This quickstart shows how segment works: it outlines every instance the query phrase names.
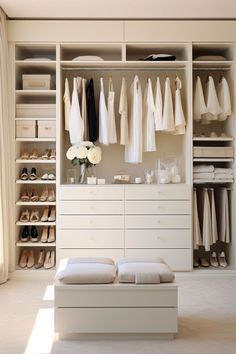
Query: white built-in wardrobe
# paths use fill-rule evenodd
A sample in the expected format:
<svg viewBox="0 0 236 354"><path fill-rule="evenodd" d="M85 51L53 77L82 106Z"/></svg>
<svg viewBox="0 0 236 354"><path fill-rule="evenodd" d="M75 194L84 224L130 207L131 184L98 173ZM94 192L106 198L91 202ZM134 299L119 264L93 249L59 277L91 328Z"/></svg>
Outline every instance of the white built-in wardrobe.
<svg viewBox="0 0 236 354"><path fill-rule="evenodd" d="M227 187L231 194L230 203L231 222L230 229L230 242L225 247L228 264L227 271L236 269L236 254L234 206L235 192L234 182L222 180L216 183L208 180L194 181L192 172L194 164L209 163L217 167L231 167L236 174L234 157L205 158L193 156L194 147L234 147L236 134L235 99L235 64L236 22L232 21L13 21L8 21L8 33L10 54L12 91L11 96L11 119L18 121L25 117L17 117L15 105L21 103L56 103L56 109L56 124L56 139L32 138L28 139L11 137L15 148L15 158L14 162L15 178L12 182L15 190L15 241L14 249L17 268L20 252L27 247L33 250L44 248L56 251L57 262L64 257L85 256L106 256L116 259L123 256L132 257L162 256L175 271L191 271L193 267L193 224L192 201L193 187L200 187L214 188ZM143 154L143 162L139 164L129 164L124 162L124 146L117 144L102 147L102 162L96 166L96 177L106 179L106 185L89 185L67 184L67 170L72 168L70 162L66 157L66 152L70 145L69 136L64 127L64 110L63 99L65 78L69 78L70 88L72 92L72 77L77 76L94 79L96 104L98 105L99 89L99 79L103 76L106 90L109 77L112 77L116 94L117 128L119 130L118 104L122 77L125 76L129 86L137 73L143 87L148 77L154 82L159 75L163 90L165 78L169 77L173 83L177 75L182 81L182 101L186 122L186 135L176 135L156 133L157 151ZM21 243L19 236L25 224L18 220L23 208L43 210L45 204L38 202L22 202L19 197L25 185L41 190L45 183L53 184L56 190L56 202L48 204L56 206L56 242L51 244L33 243ZM226 120L209 125L203 125L193 120L193 93L197 75L204 84L210 74L217 82L223 75L227 80L231 93L232 113ZM178 161L181 177L181 184L143 184L113 185L113 176L122 173L129 174L133 181L136 176L144 177L144 169L156 169L158 159L164 159L168 157L174 158ZM39 159L36 163L38 171L42 174L48 167L56 173L56 182L34 181L22 181L19 177L23 166L31 169L35 163L22 161L20 157L22 150L26 145L31 149L36 146L40 150L56 147L56 161L46 162ZM22 90L22 74L51 74L55 81L55 90L33 91ZM175 55L177 60L168 62L146 62L139 59L153 53L166 53ZM76 62L71 60L78 55L95 55L103 57L103 62ZM226 60L210 60L194 61L199 56L217 55L223 56ZM23 59L37 56L51 59L40 61ZM40 232L44 223L35 223ZM213 130L217 136L208 137ZM41 117L26 118L35 121Z"/></svg>

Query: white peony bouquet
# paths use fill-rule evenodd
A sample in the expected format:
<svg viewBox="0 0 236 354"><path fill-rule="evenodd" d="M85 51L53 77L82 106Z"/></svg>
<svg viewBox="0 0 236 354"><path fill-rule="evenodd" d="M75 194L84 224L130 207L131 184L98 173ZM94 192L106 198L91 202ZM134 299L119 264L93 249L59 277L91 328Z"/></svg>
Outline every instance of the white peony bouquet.
<svg viewBox="0 0 236 354"><path fill-rule="evenodd" d="M92 142L86 141L85 142L81 142L81 144L79 145L72 145L68 150L66 154L67 158L71 161L73 166L80 165L85 165L87 168L97 164L100 163L102 156L101 148L97 146L95 146Z"/></svg>

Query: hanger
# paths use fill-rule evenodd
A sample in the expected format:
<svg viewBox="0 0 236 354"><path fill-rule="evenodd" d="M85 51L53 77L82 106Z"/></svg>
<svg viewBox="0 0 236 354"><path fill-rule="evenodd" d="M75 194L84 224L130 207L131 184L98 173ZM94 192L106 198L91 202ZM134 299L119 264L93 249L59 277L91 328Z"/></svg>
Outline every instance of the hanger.
<svg viewBox="0 0 236 354"><path fill-rule="evenodd" d="M206 84L208 82L210 75L211 74L208 74L206 80Z"/></svg>
<svg viewBox="0 0 236 354"><path fill-rule="evenodd" d="M224 78L224 75L221 75L219 79L219 83L221 83L223 78Z"/></svg>

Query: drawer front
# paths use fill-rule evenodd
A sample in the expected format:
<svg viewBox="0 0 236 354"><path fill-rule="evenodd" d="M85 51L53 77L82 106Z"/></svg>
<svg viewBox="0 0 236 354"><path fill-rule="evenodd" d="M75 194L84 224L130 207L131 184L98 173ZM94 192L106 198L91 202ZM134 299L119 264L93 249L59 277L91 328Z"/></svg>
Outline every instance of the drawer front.
<svg viewBox="0 0 236 354"><path fill-rule="evenodd" d="M112 259L115 261L119 259L120 258L124 257L124 249L82 249L78 248L64 249L60 248L62 249L57 249L57 259L58 265L60 260L64 258L85 257L107 257Z"/></svg>
<svg viewBox="0 0 236 354"><path fill-rule="evenodd" d="M57 244L59 248L102 248L106 249L107 248L124 248L124 231L120 230L59 230L59 236L57 239Z"/></svg>
<svg viewBox="0 0 236 354"><path fill-rule="evenodd" d="M92 214L124 214L124 202L122 201L60 201L59 204L59 210L60 214L65 214L76 215L83 214L81 215Z"/></svg>
<svg viewBox="0 0 236 354"><path fill-rule="evenodd" d="M86 215L82 216L78 215L61 215L59 219L59 228L64 229L123 229L124 227L124 217L115 215L116 216L108 215L104 216L102 215L97 216L99 215L90 216Z"/></svg>
<svg viewBox="0 0 236 354"><path fill-rule="evenodd" d="M170 230L125 230L125 248L139 248L143 249L162 248L191 248L192 244L192 234L191 230L174 230L168 229Z"/></svg>
<svg viewBox="0 0 236 354"><path fill-rule="evenodd" d="M124 198L124 187L122 186L97 186L99 185L91 186L75 186L70 186L60 187L59 192L59 200L123 200Z"/></svg>
<svg viewBox="0 0 236 354"><path fill-rule="evenodd" d="M191 227L192 220L191 215L155 215L157 216L151 215L140 215L136 216L129 215L125 216L125 225L126 229L153 229L151 228L158 229L190 229Z"/></svg>
<svg viewBox="0 0 236 354"><path fill-rule="evenodd" d="M125 252L125 257L159 257L163 258L166 262L172 269L174 271L191 271L192 269L192 250L190 249L151 249L140 250L136 249L126 249Z"/></svg>
<svg viewBox="0 0 236 354"><path fill-rule="evenodd" d="M38 137L41 138L52 138L56 137L56 126L50 125L38 125Z"/></svg>
<svg viewBox="0 0 236 354"><path fill-rule="evenodd" d="M190 186L186 185L178 184L180 185L155 185L125 186L125 199L128 200L191 200L191 190Z"/></svg>
<svg viewBox="0 0 236 354"><path fill-rule="evenodd" d="M139 201L137 204L137 201L126 201L125 204L125 213L128 214L191 214L191 202L189 201Z"/></svg>

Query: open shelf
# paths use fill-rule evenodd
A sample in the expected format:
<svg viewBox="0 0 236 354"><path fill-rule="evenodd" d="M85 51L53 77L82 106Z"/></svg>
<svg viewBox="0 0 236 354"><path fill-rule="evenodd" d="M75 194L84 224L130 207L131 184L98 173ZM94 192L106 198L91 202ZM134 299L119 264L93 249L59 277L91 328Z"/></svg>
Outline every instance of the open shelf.
<svg viewBox="0 0 236 354"><path fill-rule="evenodd" d="M193 158L193 162L232 162L235 160L232 158Z"/></svg>
<svg viewBox="0 0 236 354"><path fill-rule="evenodd" d="M36 159L16 159L16 163L31 164L56 164L56 160L52 160Z"/></svg>
<svg viewBox="0 0 236 354"><path fill-rule="evenodd" d="M47 202L49 201L43 202L24 202L20 200L19 199L16 203L16 205L21 206L39 206L56 205L56 202Z"/></svg>
<svg viewBox="0 0 236 354"><path fill-rule="evenodd" d="M56 61L54 60L16 60L15 63L16 67L19 68L26 68L33 71L36 69L40 68L47 69L51 70L56 68Z"/></svg>
<svg viewBox="0 0 236 354"><path fill-rule="evenodd" d="M51 243L45 242L47 243L39 242L41 241L37 242L33 242L27 241L29 242L24 242L18 241L17 243L16 241L16 246L19 247L38 247L42 248L47 247L55 247L56 245L56 243L55 242Z"/></svg>
<svg viewBox="0 0 236 354"><path fill-rule="evenodd" d="M221 184L230 183L234 183L234 182L233 178L232 180L226 179L219 180L205 179L196 179L192 181L194 182L192 183L197 184Z"/></svg>
<svg viewBox="0 0 236 354"><path fill-rule="evenodd" d="M56 222L40 222L42 221L38 222L23 222L17 221L16 224L16 226L33 226L31 225L38 226L52 226L56 225Z"/></svg>
<svg viewBox="0 0 236 354"><path fill-rule="evenodd" d="M27 181L21 180L16 180L16 183L19 184L56 184L56 180L42 180L38 179L33 181L29 180L25 180Z"/></svg>
<svg viewBox="0 0 236 354"><path fill-rule="evenodd" d="M16 138L16 142L56 142L56 138Z"/></svg>
<svg viewBox="0 0 236 354"><path fill-rule="evenodd" d="M193 141L202 141L217 142L223 142L232 141L235 139L232 137L195 137L194 136Z"/></svg>
<svg viewBox="0 0 236 354"><path fill-rule="evenodd" d="M16 95L21 96L55 96L56 94L56 90L15 90Z"/></svg>

